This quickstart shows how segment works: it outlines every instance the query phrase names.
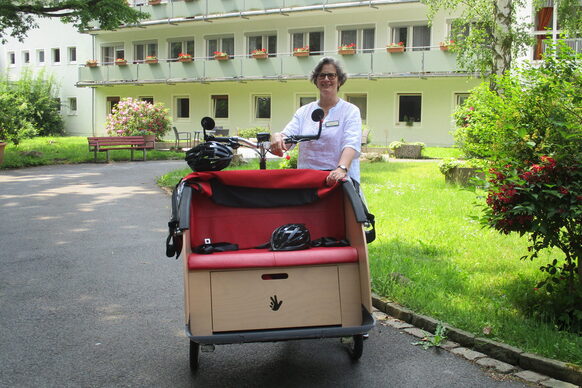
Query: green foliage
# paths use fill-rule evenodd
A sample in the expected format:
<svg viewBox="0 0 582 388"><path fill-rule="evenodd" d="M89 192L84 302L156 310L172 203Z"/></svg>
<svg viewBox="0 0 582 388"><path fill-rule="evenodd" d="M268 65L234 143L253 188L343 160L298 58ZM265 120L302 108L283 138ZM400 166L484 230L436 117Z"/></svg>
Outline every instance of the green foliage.
<svg viewBox="0 0 582 388"><path fill-rule="evenodd" d="M125 136L156 135L157 140L161 140L166 133L171 130L171 123L169 117L168 109L161 103L152 104L146 101L133 99L129 97L121 100L107 117L106 122L106 127L107 133L113 136Z"/></svg>
<svg viewBox="0 0 582 388"><path fill-rule="evenodd" d="M297 146L291 150L287 152L280 162L278 168L281 169L296 169L297 167L298 158L299 152L299 147Z"/></svg>
<svg viewBox="0 0 582 388"><path fill-rule="evenodd" d="M27 102L26 119L36 128L37 134L41 136L60 135L64 135L64 124L63 119L60 113L60 103L57 97L59 87L54 78L41 70L35 77L29 69L25 69L22 73L21 77L15 83L11 84L16 93L24 97Z"/></svg>
<svg viewBox="0 0 582 388"><path fill-rule="evenodd" d="M90 29L93 22L99 23L99 28L106 30L113 30L124 24L134 24L148 17L147 13L140 12L129 6L126 0L76 0L22 1L0 0L0 40L4 43L8 36L23 40L30 29L37 28L36 18L60 18L63 23L71 23L80 31Z"/></svg>
<svg viewBox="0 0 582 388"><path fill-rule="evenodd" d="M496 78L500 93L489 90L487 84L482 84L473 90L466 102L455 113L455 118L458 128L454 134L457 144L468 158L517 158L521 160L533 160L537 156L556 153L573 156L580 155L582 109L581 107L582 73L579 63L581 54L575 55L568 46L561 44L554 50L549 48L541 66L537 67L527 63L523 68L517 69L514 75L506 75Z"/></svg>
<svg viewBox="0 0 582 388"><path fill-rule="evenodd" d="M419 341L411 343L414 345L420 345L426 350L432 347L437 347L441 345L447 338L446 333L446 329L442 323L443 322L439 322L436 327L434 336L428 334Z"/></svg>
<svg viewBox="0 0 582 388"><path fill-rule="evenodd" d="M25 98L12 90L5 88L0 83L0 142L8 141L18 145L23 138L32 137L36 132L31 122L26 119L26 113L28 109L28 104Z"/></svg>
<svg viewBox="0 0 582 388"><path fill-rule="evenodd" d="M392 150L397 149L403 146L404 145L410 145L421 146L421 150L425 148L425 144L421 142L417 142L409 143L402 141L394 141L389 144L388 148Z"/></svg>
<svg viewBox="0 0 582 388"><path fill-rule="evenodd" d="M488 167L489 163L487 160L481 159L467 159L467 160L451 158L444 158L439 164L439 169L442 174L445 175L454 168L461 167L484 169Z"/></svg>
<svg viewBox="0 0 582 388"><path fill-rule="evenodd" d="M250 128L244 129L239 129L238 134L239 137L242 137L248 139L252 138L256 138L256 134L263 132L269 132L267 128L261 127L254 127Z"/></svg>

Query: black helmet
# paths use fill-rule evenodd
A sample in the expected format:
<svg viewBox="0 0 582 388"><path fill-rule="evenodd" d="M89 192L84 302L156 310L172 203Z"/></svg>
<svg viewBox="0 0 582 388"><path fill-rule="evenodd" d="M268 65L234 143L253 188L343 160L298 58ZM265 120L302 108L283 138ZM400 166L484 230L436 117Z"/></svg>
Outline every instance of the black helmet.
<svg viewBox="0 0 582 388"><path fill-rule="evenodd" d="M275 229L272 234L270 244L271 242L271 250L276 251L285 251L306 249L310 247L310 234L304 224L286 224Z"/></svg>
<svg viewBox="0 0 582 388"><path fill-rule="evenodd" d="M208 171L219 171L227 167L230 163L233 157L233 153L231 148L221 143L211 141L200 144L193 148L187 151L185 159L192 170L197 172Z"/></svg>

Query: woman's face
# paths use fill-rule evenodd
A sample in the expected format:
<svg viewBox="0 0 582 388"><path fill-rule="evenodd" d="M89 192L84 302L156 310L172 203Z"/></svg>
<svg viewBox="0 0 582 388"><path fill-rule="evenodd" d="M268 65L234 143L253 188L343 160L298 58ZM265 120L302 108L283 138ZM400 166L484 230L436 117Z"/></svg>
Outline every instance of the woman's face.
<svg viewBox="0 0 582 388"><path fill-rule="evenodd" d="M322 96L324 95L333 96L337 95L338 89L338 85L337 70L335 66L331 64L325 64L318 75L317 82L316 84Z"/></svg>

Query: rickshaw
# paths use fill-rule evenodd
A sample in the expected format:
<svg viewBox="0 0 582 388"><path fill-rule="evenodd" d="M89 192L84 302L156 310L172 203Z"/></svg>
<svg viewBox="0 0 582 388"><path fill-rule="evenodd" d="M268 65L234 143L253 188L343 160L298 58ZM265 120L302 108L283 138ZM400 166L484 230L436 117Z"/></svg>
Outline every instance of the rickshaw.
<svg viewBox="0 0 582 388"><path fill-rule="evenodd" d="M357 360L362 356L364 335L375 325L372 309L367 243L374 239L373 221L350 179L330 187L324 183L328 172L302 169L266 170L266 162L269 134L257 134L257 144L238 137L217 137L205 134L215 126L211 118L203 118L202 123L206 148L200 146L201 152L222 145L232 149L245 146L255 150L259 156L261 170L201 171L207 169L223 169L228 163L218 160L219 165L209 166L204 159L194 172L185 176L175 188L172 197L172 216L169 224L170 234L167 241L167 256L181 256L183 260L185 330L190 342L190 368L195 371L199 366L200 351L222 344L280 341L337 337L346 343L352 360ZM272 249L274 230L289 225L299 225L309 231L309 244L298 249ZM288 142L316 141L321 133L323 112L315 112L312 118L320 123L318 135L289 138Z"/></svg>

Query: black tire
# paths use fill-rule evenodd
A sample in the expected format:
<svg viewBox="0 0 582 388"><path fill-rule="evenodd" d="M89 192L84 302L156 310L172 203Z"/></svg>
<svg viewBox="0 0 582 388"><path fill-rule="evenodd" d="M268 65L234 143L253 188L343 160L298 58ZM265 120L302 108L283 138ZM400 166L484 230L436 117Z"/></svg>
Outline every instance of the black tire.
<svg viewBox="0 0 582 388"><path fill-rule="evenodd" d="M189 362L191 371L193 372L197 371L198 367L199 367L200 351L200 344L190 341L189 358Z"/></svg>
<svg viewBox="0 0 582 388"><path fill-rule="evenodd" d="M363 343L364 339L362 334L358 334L353 336L353 341L349 346L348 351L350 356L353 361L357 361L361 358L363 351Z"/></svg>

